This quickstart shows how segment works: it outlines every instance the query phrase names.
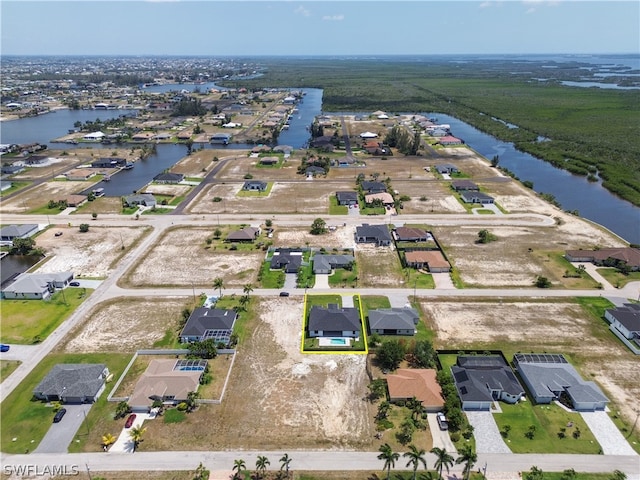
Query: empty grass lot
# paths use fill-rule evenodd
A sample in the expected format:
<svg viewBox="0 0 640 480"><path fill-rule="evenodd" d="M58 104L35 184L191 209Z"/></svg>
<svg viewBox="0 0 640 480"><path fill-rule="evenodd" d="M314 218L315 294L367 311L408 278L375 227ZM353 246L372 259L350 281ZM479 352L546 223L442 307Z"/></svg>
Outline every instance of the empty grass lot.
<svg viewBox="0 0 640 480"><path fill-rule="evenodd" d="M2 315L0 340L4 343L27 344L36 343L43 340L52 332L83 302L93 290L87 289L67 289L56 292L49 301L35 300L11 300L5 299L1 301Z"/></svg>
<svg viewBox="0 0 640 480"><path fill-rule="evenodd" d="M33 398L32 391L47 374L53 366L59 363L105 363L114 377L120 375L130 357L123 354L52 354L46 357L4 401L0 406L0 413L3 420L0 429L0 440L3 452L21 454L35 449L51 425L54 411L43 402ZM107 405L105 392L93 406L87 418L91 432L96 438L96 445L99 449L100 436L106 431L96 432L93 428L93 419L103 416L112 417L115 404ZM87 428L81 427L78 432L86 432Z"/></svg>
<svg viewBox="0 0 640 480"><path fill-rule="evenodd" d="M6 378L19 366L21 362L17 361L5 360L0 360L0 383Z"/></svg>

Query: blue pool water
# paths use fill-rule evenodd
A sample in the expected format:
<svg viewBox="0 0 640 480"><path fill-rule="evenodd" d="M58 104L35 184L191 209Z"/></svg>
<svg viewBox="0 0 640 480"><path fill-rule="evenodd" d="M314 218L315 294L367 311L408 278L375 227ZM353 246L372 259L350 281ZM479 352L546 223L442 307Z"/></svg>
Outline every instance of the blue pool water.
<svg viewBox="0 0 640 480"><path fill-rule="evenodd" d="M342 338L331 338L330 343L333 345L347 345L347 343L346 339Z"/></svg>

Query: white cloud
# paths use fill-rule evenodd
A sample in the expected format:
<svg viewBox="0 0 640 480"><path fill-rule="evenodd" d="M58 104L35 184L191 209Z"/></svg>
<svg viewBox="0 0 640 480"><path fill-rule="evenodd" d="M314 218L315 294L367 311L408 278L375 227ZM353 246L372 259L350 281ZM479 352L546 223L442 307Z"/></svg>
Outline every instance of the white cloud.
<svg viewBox="0 0 640 480"><path fill-rule="evenodd" d="M492 3L488 1L486 1L481 3L480 2L479 8L483 9L484 8L488 8L492 6Z"/></svg>
<svg viewBox="0 0 640 480"><path fill-rule="evenodd" d="M310 10L309 10L302 6L298 6L294 11L295 14L301 15L307 17L309 17L311 14Z"/></svg>
<svg viewBox="0 0 640 480"><path fill-rule="evenodd" d="M322 17L322 20L329 21L341 21L345 18L343 14L338 14L334 15L326 15Z"/></svg>

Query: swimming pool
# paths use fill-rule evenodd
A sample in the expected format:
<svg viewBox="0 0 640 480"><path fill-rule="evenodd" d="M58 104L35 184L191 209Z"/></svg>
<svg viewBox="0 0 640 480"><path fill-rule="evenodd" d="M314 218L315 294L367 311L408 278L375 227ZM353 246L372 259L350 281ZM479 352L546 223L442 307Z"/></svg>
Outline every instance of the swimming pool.
<svg viewBox="0 0 640 480"><path fill-rule="evenodd" d="M347 339L343 338L331 338L330 340L330 344L333 345L340 345L344 346L348 345Z"/></svg>

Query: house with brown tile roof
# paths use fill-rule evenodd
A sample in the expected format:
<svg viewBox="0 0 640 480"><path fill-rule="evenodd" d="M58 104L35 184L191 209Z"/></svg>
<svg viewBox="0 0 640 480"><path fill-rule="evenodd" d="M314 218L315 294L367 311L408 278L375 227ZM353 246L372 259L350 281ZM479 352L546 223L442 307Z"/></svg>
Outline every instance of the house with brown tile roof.
<svg viewBox="0 0 640 480"><path fill-rule="evenodd" d="M418 269L423 268L427 268L432 273L450 272L451 268L449 263L441 252L437 250L430 250L426 251L409 251L405 252L405 258L406 266Z"/></svg>
<svg viewBox="0 0 640 480"><path fill-rule="evenodd" d="M386 376L390 400L392 402L405 401L414 397L418 400L422 402L424 408L430 412L434 412L441 411L444 405L441 388L436 379L436 370L432 369L406 369L400 368L395 373Z"/></svg>
<svg viewBox="0 0 640 480"><path fill-rule="evenodd" d="M133 392L127 401L134 411L147 411L155 399L159 399L165 403L176 404L187 400L188 392L197 391L200 384L200 379L204 369L190 369L181 367L181 360L173 359L153 359L146 370L136 384Z"/></svg>
<svg viewBox="0 0 640 480"><path fill-rule="evenodd" d="M428 241L433 240L432 235L424 230L419 228L410 227L406 227L397 227L394 231L394 236L397 241L406 242L424 242Z"/></svg>
<svg viewBox="0 0 640 480"><path fill-rule="evenodd" d="M623 263L633 271L640 270L640 248L622 247L620 248L604 248L597 250L566 250L565 257L571 262L589 262L597 265L614 266L618 263Z"/></svg>

